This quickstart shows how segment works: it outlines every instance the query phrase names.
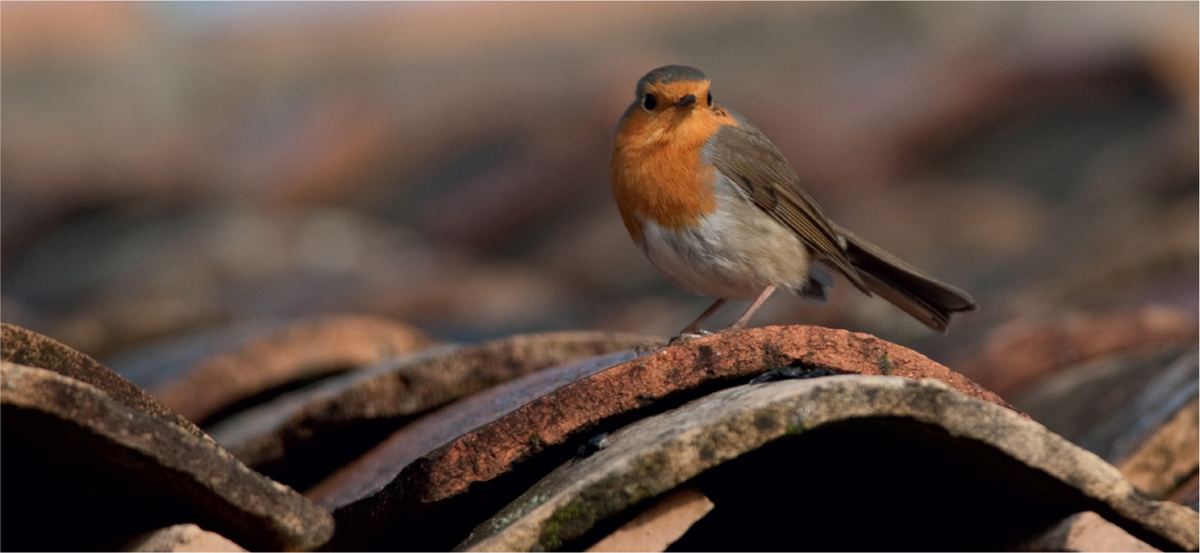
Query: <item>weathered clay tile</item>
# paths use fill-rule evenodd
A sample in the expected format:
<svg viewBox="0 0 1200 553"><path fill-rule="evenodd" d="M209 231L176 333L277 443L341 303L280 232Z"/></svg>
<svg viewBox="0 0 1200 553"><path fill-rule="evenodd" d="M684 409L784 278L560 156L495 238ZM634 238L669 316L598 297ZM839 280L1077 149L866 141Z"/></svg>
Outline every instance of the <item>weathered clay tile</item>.
<svg viewBox="0 0 1200 553"><path fill-rule="evenodd" d="M364 366L425 348L433 342L424 333L408 325L379 318L345 315L334 315L269 325L250 325L182 339L146 348L141 355L125 355L113 361L113 367L188 419L201 424L212 415L242 400L293 381Z"/></svg>
<svg viewBox="0 0 1200 553"><path fill-rule="evenodd" d="M948 369L915 352L868 335L820 327L794 326L747 329L738 333L721 333L674 347L665 348L573 382L520 407L489 424L476 428L406 466L395 480L378 491L334 510L340 528L351 529L336 536L331 548L408 547L435 549L454 544L394 541L414 536L399 529L408 525L438 524L443 531L436 539L449 539L458 531L465 533L469 509L483 509L503 492L466 496L468 489L505 476L546 448L560 448L601 424L631 416L665 398L701 394L774 369L826 368L836 372L938 379L960 392L1008 407L1003 400ZM496 482L501 487L520 484Z"/></svg>
<svg viewBox="0 0 1200 553"><path fill-rule="evenodd" d="M1172 493L1172 495L1167 499L1190 507L1194 510L1200 511L1200 475L1194 473Z"/></svg>
<svg viewBox="0 0 1200 553"><path fill-rule="evenodd" d="M1015 547L1015 551L1108 552L1156 552L1160 550L1136 538L1092 511L1085 511L1069 516L1042 533Z"/></svg>
<svg viewBox="0 0 1200 553"><path fill-rule="evenodd" d="M407 418L519 376L583 357L632 348L652 340L644 336L587 332L567 332L536 335L519 335L475 345L436 347L409 357L393 359L365 369L330 378L310 388L288 394L228 418L210 428L211 436L252 467L275 465L268 474L285 473L293 469L278 466L282 463L308 472L304 475L284 477L288 480L311 478L326 466L317 457L335 455L339 465L378 443ZM321 440L357 439L354 443L339 442L338 452L321 445ZM300 447L303 454L293 454Z"/></svg>
<svg viewBox="0 0 1200 553"><path fill-rule="evenodd" d="M671 411L636 422L609 435L608 446L588 456L566 462L480 526L459 547L471 551L569 549L586 547L641 504L687 483L697 486L716 506L675 545L683 549L793 550L798 549L990 549L1013 546L1072 513L1092 509L1139 539L1163 548L1194 550L1200 542L1200 516L1182 505L1146 499L1112 466L1011 410L959 393L939 381L846 375L740 386L718 392ZM868 496L877 499L868 513L856 513Z"/></svg>
<svg viewBox="0 0 1200 553"><path fill-rule="evenodd" d="M11 324L0 323L0 359L11 363L44 369L89 384L123 406L179 426L194 435L207 438L206 434L189 421L173 411L161 401L86 355L50 338Z"/></svg>
<svg viewBox="0 0 1200 553"><path fill-rule="evenodd" d="M1194 399L1191 403L1185 406L1148 436L1139 446L1115 465L1140 489L1155 498L1168 498L1195 507L1195 491L1197 470L1200 465L1200 402ZM1187 501L1189 486L1191 487L1191 503Z"/></svg>
<svg viewBox="0 0 1200 553"><path fill-rule="evenodd" d="M219 446L184 429L124 405L90 384L43 369L4 362L0 363L0 405L3 418L5 505L3 549L92 549L117 547L139 533L181 522L194 522L254 549L312 550L328 540L334 529L331 515L291 489L248 469ZM47 531L47 521L70 521L70 531Z"/></svg>
<svg viewBox="0 0 1200 553"><path fill-rule="evenodd" d="M197 525L188 523L175 525L149 532L138 536L123 546L121 551L140 552L179 552L186 551L243 552L247 550L218 534L204 530Z"/></svg>
<svg viewBox="0 0 1200 553"><path fill-rule="evenodd" d="M1026 392L1012 396L1012 401L1019 408L1055 432L1121 468L1128 478L1151 496L1159 499L1167 497L1200 466L1196 404L1200 382L1200 355L1194 345L1160 346L1106 356L1060 370Z"/></svg>
<svg viewBox="0 0 1200 553"><path fill-rule="evenodd" d="M1147 306L1137 309L1104 314L1077 313L1037 322L1018 320L1004 325L991 332L978 358L956 364L960 371L985 387L1005 397L1061 368L1113 353L1152 346L1190 344L1196 342L1200 328L1194 315L1172 308L1157 306Z"/></svg>
<svg viewBox="0 0 1200 553"><path fill-rule="evenodd" d="M584 551L590 552L651 551L663 551L687 532L689 528L713 509L714 505L697 487L680 487L666 494L658 501L612 533L592 545Z"/></svg>
<svg viewBox="0 0 1200 553"><path fill-rule="evenodd" d="M323 507L333 510L376 492L396 477L403 468L417 459L467 432L492 421L533 400L581 378L635 357L631 349L590 358L543 370L493 387L465 398L422 417L398 430L366 454L346 466L305 494Z"/></svg>

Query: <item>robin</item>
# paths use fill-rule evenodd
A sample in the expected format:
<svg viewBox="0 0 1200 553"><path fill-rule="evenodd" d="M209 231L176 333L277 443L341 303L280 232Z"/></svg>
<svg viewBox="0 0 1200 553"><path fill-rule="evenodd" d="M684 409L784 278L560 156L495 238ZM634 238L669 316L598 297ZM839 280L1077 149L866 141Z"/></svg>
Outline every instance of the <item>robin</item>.
<svg viewBox="0 0 1200 553"><path fill-rule="evenodd" d="M717 298L715 303L679 334L686 339L701 334L700 325L727 301L753 301L746 311L728 330L740 330L760 306L779 287L823 305L834 281L813 262L834 268L866 295L877 294L928 326L944 333L954 312L975 310L977 303L965 292L932 278L828 219L778 149L752 124L732 110L714 101L708 78L698 69L671 64L651 71L638 81L635 100L622 116L615 138L611 172L612 190L626 228L642 252L673 283L689 291Z"/></svg>

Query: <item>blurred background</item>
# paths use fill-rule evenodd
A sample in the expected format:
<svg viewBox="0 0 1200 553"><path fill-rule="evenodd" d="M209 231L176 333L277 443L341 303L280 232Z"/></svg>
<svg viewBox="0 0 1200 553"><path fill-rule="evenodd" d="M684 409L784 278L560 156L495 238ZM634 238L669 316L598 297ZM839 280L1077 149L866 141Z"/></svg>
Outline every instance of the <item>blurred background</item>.
<svg viewBox="0 0 1200 553"><path fill-rule="evenodd" d="M1198 10L1195 2L947 3L4 3L0 10L0 317L104 359L157 341L241 324L327 313L372 314L409 322L444 340L472 341L524 332L594 328L672 336L711 302L674 288L641 256L622 226L607 183L612 133L642 74L665 63L694 65L709 74L716 98L753 121L782 150L831 218L924 270L975 295L982 309L957 317L947 336L933 333L882 300L865 298L841 279L828 305L819 308L787 294L776 295L751 324L816 324L872 333L945 362L971 355L1002 325L1079 312L1103 312L1152 305L1198 310ZM740 315L743 304L724 308L708 325L718 329Z"/></svg>

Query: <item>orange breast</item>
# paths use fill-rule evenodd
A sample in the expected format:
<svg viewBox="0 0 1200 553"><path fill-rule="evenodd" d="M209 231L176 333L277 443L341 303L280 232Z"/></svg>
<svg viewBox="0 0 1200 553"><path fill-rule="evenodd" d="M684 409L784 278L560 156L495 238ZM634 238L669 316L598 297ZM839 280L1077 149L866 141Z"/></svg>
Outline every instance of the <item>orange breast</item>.
<svg viewBox="0 0 1200 553"><path fill-rule="evenodd" d="M717 210L717 201L714 189L715 167L701 163L700 154L704 144L721 125L738 123L723 111L716 112L700 107L676 114L661 113L654 116L638 110L631 110L622 121L615 139L611 171L613 192L627 230L636 242L642 240L642 220L649 220L674 231L698 223L698 219Z"/></svg>

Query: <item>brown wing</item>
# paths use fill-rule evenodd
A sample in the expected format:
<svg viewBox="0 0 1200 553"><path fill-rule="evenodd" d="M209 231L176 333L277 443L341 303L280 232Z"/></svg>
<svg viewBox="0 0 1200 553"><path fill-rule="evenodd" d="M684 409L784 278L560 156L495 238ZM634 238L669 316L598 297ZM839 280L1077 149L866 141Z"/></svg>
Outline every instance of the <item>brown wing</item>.
<svg viewBox="0 0 1200 553"><path fill-rule="evenodd" d="M846 254L833 227L783 156L757 129L743 123L739 126L723 126L714 135L707 147L716 168L744 191L754 204L782 224L793 230L817 253L818 257L841 272L863 292L871 296L868 288Z"/></svg>

